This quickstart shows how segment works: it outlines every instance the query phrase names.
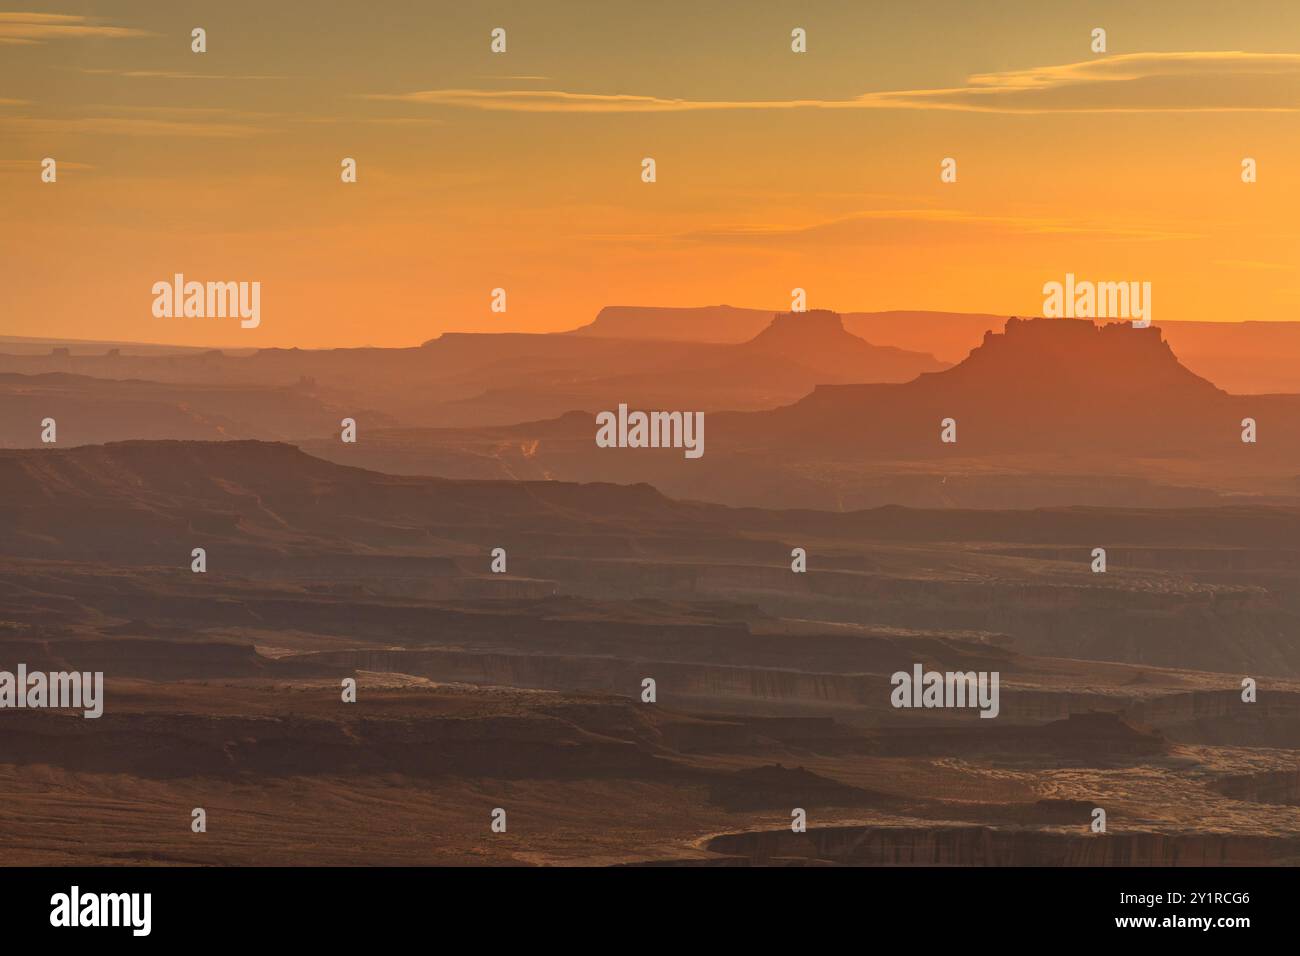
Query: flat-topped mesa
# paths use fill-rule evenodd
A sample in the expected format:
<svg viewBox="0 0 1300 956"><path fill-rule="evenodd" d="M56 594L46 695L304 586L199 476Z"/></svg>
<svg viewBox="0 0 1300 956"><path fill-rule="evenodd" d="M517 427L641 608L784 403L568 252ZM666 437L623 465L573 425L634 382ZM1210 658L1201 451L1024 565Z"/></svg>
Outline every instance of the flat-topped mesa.
<svg viewBox="0 0 1300 956"><path fill-rule="evenodd" d="M1126 322L1098 325L1087 319L1011 318L1002 332L986 331L983 341L957 366L920 375L897 396L942 395L987 401L1001 400L1018 404L1033 398L1091 394L1095 401L1128 400L1133 396L1161 393L1166 401L1179 394L1186 399L1212 399L1225 393L1181 364L1157 327L1135 328ZM837 401L852 395L877 395L882 386L820 385L808 399Z"/></svg>
<svg viewBox="0 0 1300 956"><path fill-rule="evenodd" d="M841 314L825 309L816 309L803 312L776 313L771 323L754 338L749 341L752 346L776 346L792 340L801 343L815 342L820 339L834 339L847 338L859 342L865 341L845 330Z"/></svg>
<svg viewBox="0 0 1300 956"><path fill-rule="evenodd" d="M1040 385L1052 390L1086 384L1127 392L1143 392L1172 387L1210 393L1219 389L1181 364L1157 327L1135 327L1129 323L1096 324L1089 319L1029 318L1011 317L1002 332L986 332L982 343L963 361L943 376L956 383L987 379L992 384L1008 385L1015 381L1029 387Z"/></svg>
<svg viewBox="0 0 1300 956"><path fill-rule="evenodd" d="M937 454L950 447L963 455L1043 451L1082 453L1227 452L1239 449L1244 418L1266 416L1278 450L1300 421L1281 397L1268 404L1263 397L1233 397L1181 365L1158 328L1135 328L1127 324L1097 325L1088 320L1011 318L1002 332L991 332L959 365L899 384L826 384L791 405L733 420L718 418L714 434L720 443L778 444L834 456L864 454L876 457ZM955 437L945 443L941 426Z"/></svg>
<svg viewBox="0 0 1300 956"><path fill-rule="evenodd" d="M1161 361L1176 360L1159 327L1137 327L1126 321L1099 325L1090 319L1042 318L1020 318L1012 316L1008 319L1002 331L986 331L981 345L972 350L970 359L983 352L999 349L1020 351L1031 350L1040 354L1063 354L1082 360L1103 355L1140 354L1148 358L1157 357Z"/></svg>
<svg viewBox="0 0 1300 956"><path fill-rule="evenodd" d="M987 330L984 335L983 347L1002 339L1040 343L1065 343L1088 346L1100 344L1111 347L1132 348L1136 343L1142 346L1168 349L1160 328L1155 326L1140 327L1128 322L1115 322L1099 325L1089 318L1045 318L1039 317L1021 318L1013 316L1006 321L1003 331Z"/></svg>
<svg viewBox="0 0 1300 956"><path fill-rule="evenodd" d="M777 313L769 324L753 338L735 348L739 356L761 356L766 360L778 359L785 363L797 363L847 381L906 381L921 373L942 368L943 364L928 354L912 352L892 347L874 345L846 329L839 313L824 309Z"/></svg>

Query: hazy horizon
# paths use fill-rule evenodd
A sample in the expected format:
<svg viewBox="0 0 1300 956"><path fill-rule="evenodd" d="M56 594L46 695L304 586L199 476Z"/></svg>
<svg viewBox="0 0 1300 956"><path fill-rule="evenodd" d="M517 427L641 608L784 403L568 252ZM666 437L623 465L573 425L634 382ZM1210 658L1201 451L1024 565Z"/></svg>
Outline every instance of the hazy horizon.
<svg viewBox="0 0 1300 956"><path fill-rule="evenodd" d="M54 335L0 335L0 342L119 346L173 347L179 349L237 351L283 348L302 348L306 350L325 350L359 348L376 348L393 349L416 348L445 334L538 334L561 335L579 330L595 320L599 310L589 318L570 327L548 330L508 327L485 329L450 327L409 342L383 344L361 341L345 345L283 346L268 344L254 345L234 340L225 344L213 341L185 342L145 339L77 338ZM955 316L997 315L1003 320L1013 317L1033 318L1042 316L999 311L987 312L968 311L952 312L937 310L903 308L884 310L819 308L843 316L927 312ZM777 315L790 312L788 308L766 308L728 303L712 303L705 305L628 304L604 307L655 310L710 308L729 308ZM1164 319L1152 323L1157 325L1198 323L1229 326L1253 323L1280 325L1300 323L1300 318L1279 317L1271 319L1254 319L1235 322L1193 319ZM1108 320L1095 320L1097 324L1106 324ZM1129 320L1112 320L1123 324Z"/></svg>
<svg viewBox="0 0 1300 956"><path fill-rule="evenodd" d="M687 5L494 4L486 9L402 1L361 16L347 8L231 3L198 12L134 1L111 6L48 2L2 14L0 198L6 225L0 248L13 267L1 306L8 334L244 347L408 346L446 331L563 331L612 303L789 302L791 288L807 289L808 306L1037 314L1043 283L1071 270L1084 277L1152 282L1156 321L1284 319L1300 305L1294 262L1300 260L1300 188L1286 171L1300 153L1300 129L1282 119L1300 109L1300 52L1281 38L1300 35L1300 7L1272 1L1224 10L1210 3L1092 4L1084 11L1018 1L984 9L950 1L894 7ZM179 272L196 281L260 281L263 318L258 328L152 316L150 286ZM492 289L509 291L507 314L489 311ZM57 183L40 181L41 158L59 161ZM940 160L957 159L957 182L940 183ZM507 29L507 52L491 53L490 30ZM191 53L190 29L207 30L207 52ZM342 158L357 160L357 183L340 182ZM807 53L790 52L793 27L807 30ZM1241 182L1242 158L1258 161L1258 182ZM1089 49L1093 28L1108 30L1107 53ZM656 159L657 181L641 182L642 158Z"/></svg>

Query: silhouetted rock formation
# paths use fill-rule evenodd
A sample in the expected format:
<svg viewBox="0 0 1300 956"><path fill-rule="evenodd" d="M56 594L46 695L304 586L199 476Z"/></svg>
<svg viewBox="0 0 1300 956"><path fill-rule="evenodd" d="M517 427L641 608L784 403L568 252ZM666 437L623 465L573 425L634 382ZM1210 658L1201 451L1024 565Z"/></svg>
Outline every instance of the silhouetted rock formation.
<svg viewBox="0 0 1300 956"><path fill-rule="evenodd" d="M1155 454L1184 452L1199 456L1241 449L1241 418L1254 417L1269 439L1248 450L1257 454L1294 454L1300 432L1300 396L1231 396L1181 365L1156 327L1140 329L1124 323L1099 326L1087 320L1011 318L1002 333L987 333L982 344L957 366L896 385L825 385L794 405L772 411L719 418L710 423L714 449L733 437L741 444L776 444L838 458L889 455L977 455L1024 452ZM941 421L955 419L957 443L940 443Z"/></svg>
<svg viewBox="0 0 1300 956"><path fill-rule="evenodd" d="M740 355L760 355L797 363L850 380L867 382L886 381L904 381L922 372L939 370L945 366L931 356L890 347L876 346L847 331L839 314L828 310L812 310L807 312L778 314L756 337L738 347Z"/></svg>

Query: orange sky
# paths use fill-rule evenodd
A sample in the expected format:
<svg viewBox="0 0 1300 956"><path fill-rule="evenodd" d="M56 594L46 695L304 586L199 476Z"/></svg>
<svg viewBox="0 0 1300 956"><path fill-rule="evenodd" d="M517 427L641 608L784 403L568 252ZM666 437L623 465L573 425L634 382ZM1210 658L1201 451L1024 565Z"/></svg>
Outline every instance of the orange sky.
<svg viewBox="0 0 1300 956"><path fill-rule="evenodd" d="M0 334L239 346L413 345L446 330L558 330L586 323L603 304L788 306L792 287L807 288L810 307L1040 313L1043 283L1063 276L1152 282L1154 319L1297 319L1300 289L1300 4L1278 3L679 3L131 3L31 4L0 15L0 245L5 263ZM262 325L246 331L231 319L155 319L150 287L179 271L192 279L262 282ZM339 182L342 157L358 159L359 183ZM939 182L939 160L957 158L958 183ZM58 183L39 181L43 156L59 160ZM207 29L208 53L190 52L191 27ZM790 29L808 30L808 53L790 52ZM507 53L490 53L489 31L507 28ZM506 315L488 310L492 288L508 290ZM1259 183L1240 182L1244 156L1258 160ZM1108 53L1091 53L1090 31L1107 28ZM658 182L640 182L644 156L657 160Z"/></svg>

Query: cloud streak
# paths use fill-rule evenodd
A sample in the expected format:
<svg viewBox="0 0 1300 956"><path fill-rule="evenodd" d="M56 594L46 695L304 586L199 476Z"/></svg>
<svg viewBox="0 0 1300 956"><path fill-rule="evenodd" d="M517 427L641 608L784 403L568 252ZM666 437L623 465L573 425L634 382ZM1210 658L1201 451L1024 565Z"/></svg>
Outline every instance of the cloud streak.
<svg viewBox="0 0 1300 956"><path fill-rule="evenodd" d="M800 244L837 246L890 244L902 241L948 242L985 241L990 235L1085 236L1101 240L1158 241L1196 239L1197 234L1110 223L1100 224L1056 218L983 215L948 209L889 209L864 211L832 220L805 225L781 226L722 226L678 234L676 240L704 244Z"/></svg>
<svg viewBox="0 0 1300 956"><path fill-rule="evenodd" d="M0 118L0 130L18 134L108 134L138 136L170 136L212 138L239 138L253 135L260 131L254 127L225 123L189 122L131 117L123 118L106 117L54 119L23 117Z"/></svg>
<svg viewBox="0 0 1300 956"><path fill-rule="evenodd" d="M0 171L9 171L29 173L35 175L41 168L39 159L0 159ZM58 167L60 172L67 170L92 170L96 168L93 164L59 160Z"/></svg>
<svg viewBox="0 0 1300 956"><path fill-rule="evenodd" d="M85 16L18 12L0 12L0 45L38 45L50 40L89 38L121 38L157 36L150 31L99 24Z"/></svg>
<svg viewBox="0 0 1300 956"><path fill-rule="evenodd" d="M130 78L159 79L198 79L221 80L277 80L287 78L279 75L206 74L175 71L164 71L132 70L128 71L108 69L83 69L82 73L98 75L109 75Z"/></svg>
<svg viewBox="0 0 1300 956"><path fill-rule="evenodd" d="M546 113L645 113L817 109L923 110L1023 114L1053 113L1244 112L1300 112L1300 54L1266 54L1224 51L1125 54L1059 65L972 75L960 87L870 92L846 99L698 100L618 93L611 94L548 90L439 89L392 94L369 94L367 99L491 111Z"/></svg>

